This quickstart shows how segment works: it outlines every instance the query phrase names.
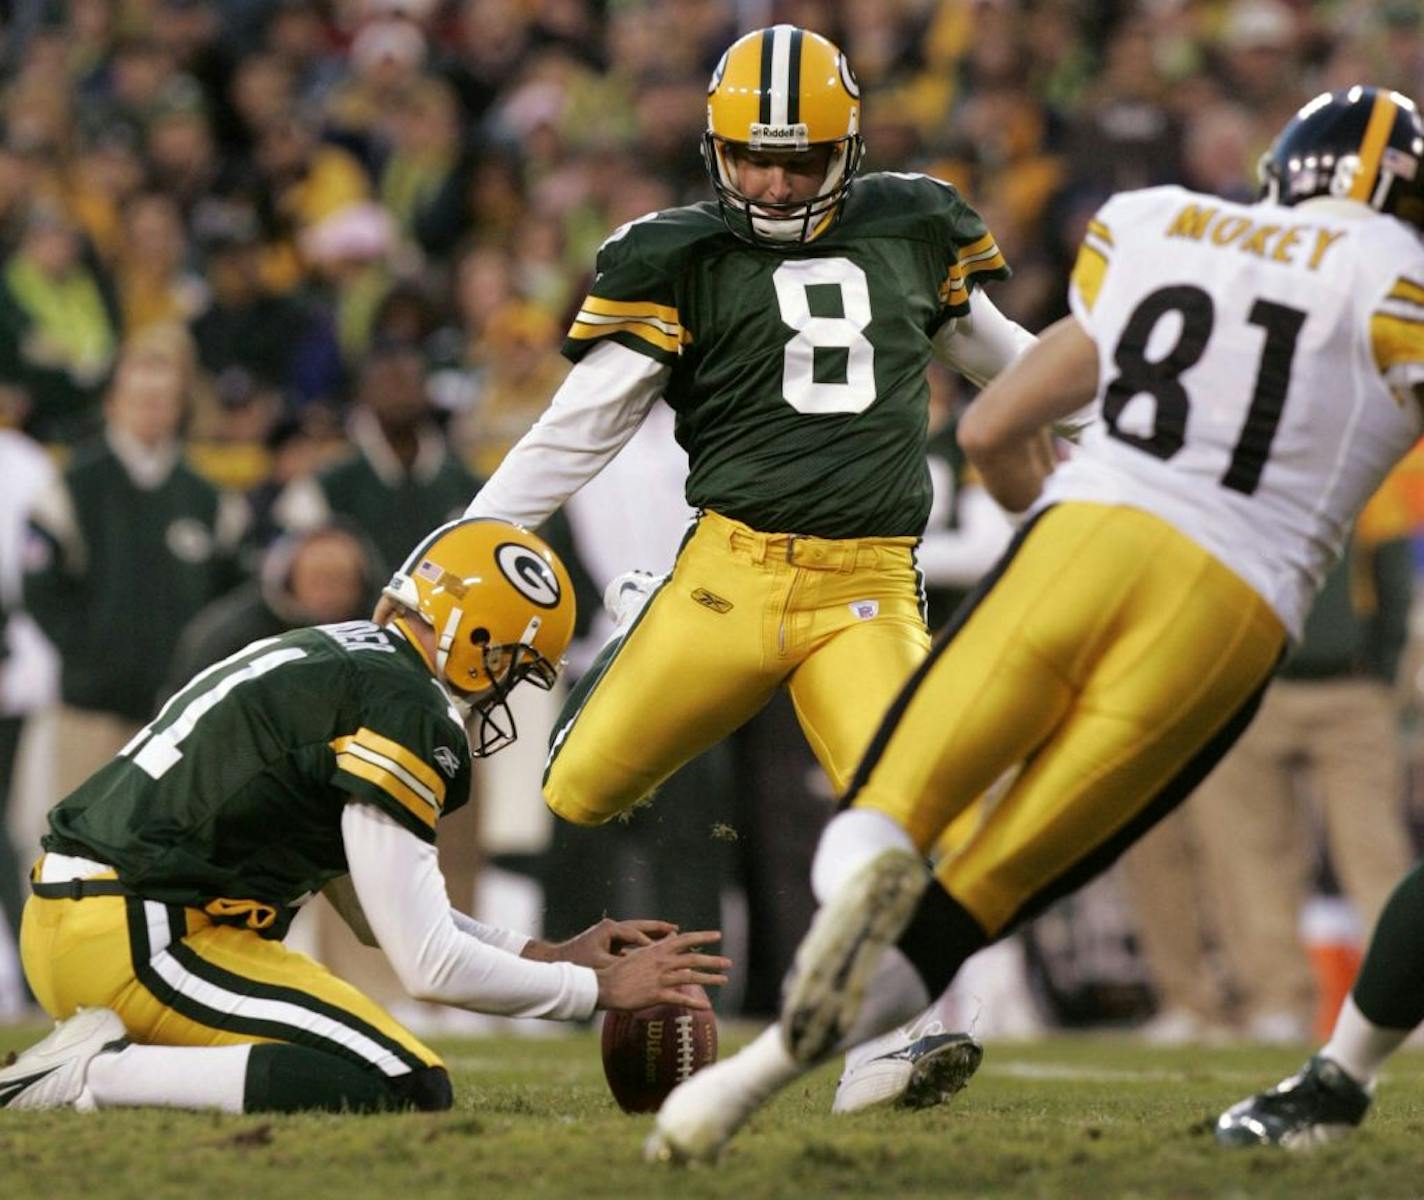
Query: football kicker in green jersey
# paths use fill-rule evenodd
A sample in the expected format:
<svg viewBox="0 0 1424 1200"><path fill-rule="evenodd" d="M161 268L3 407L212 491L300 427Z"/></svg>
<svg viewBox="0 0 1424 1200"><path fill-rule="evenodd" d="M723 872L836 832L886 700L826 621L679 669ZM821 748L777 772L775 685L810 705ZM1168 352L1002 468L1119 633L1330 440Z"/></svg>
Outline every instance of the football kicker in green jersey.
<svg viewBox="0 0 1424 1200"><path fill-rule="evenodd" d="M677 415L677 438L689 455L688 502L760 528L826 537L918 536L924 529L932 498L925 453L931 337L948 320L968 313L971 287L1010 274L990 232L952 186L926 176L880 173L857 179L838 224L814 242L774 250L750 245L730 233L714 203L652 213L617 230L600 249L595 279L563 349L575 361L607 337L673 367L665 396Z"/></svg>
<svg viewBox="0 0 1424 1200"><path fill-rule="evenodd" d="M43 844L47 851L84 856L114 865L120 882L149 899L205 909L216 919L237 921L268 936L281 937L302 901L348 869L341 836L341 812L352 796L373 803L418 836L433 842L437 817L467 802L471 760L463 723L416 650L395 633L365 621L295 631L252 644L193 678L115 758L54 808Z"/></svg>

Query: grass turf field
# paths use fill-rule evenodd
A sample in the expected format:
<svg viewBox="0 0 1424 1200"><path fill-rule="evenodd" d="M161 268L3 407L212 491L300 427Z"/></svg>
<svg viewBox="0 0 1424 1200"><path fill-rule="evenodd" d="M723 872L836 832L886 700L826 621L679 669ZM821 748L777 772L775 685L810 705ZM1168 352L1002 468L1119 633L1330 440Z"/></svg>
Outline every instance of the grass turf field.
<svg viewBox="0 0 1424 1200"><path fill-rule="evenodd" d="M737 1197L1135 1197L1424 1197L1424 1053L1398 1056L1381 1085L1382 1101L1355 1138L1306 1154L1218 1150L1208 1124L1219 1108L1295 1069L1305 1050L1151 1049L1116 1038L1057 1038L1030 1044L991 1044L978 1077L951 1107L837 1119L828 1113L836 1072L829 1066L783 1094L746 1129L718 1169L673 1170L642 1164L639 1151L652 1119L619 1113L605 1089L595 1035L585 1033L546 1039L487 1038L437 1042L455 1072L456 1106L450 1113L371 1117L236 1117L156 1111L0 1114L0 1191L4 1196L232 1200L242 1197L424 1200L523 1197ZM0 1053L24 1046L42 1031L0 1029Z"/></svg>

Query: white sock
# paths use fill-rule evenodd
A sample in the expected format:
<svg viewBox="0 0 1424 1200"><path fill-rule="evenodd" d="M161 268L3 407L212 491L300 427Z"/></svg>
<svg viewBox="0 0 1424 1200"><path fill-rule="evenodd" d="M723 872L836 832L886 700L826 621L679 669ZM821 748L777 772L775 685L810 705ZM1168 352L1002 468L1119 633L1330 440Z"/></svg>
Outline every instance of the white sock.
<svg viewBox="0 0 1424 1200"><path fill-rule="evenodd" d="M855 871L884 849L895 847L915 851L914 843L907 832L892 818L876 810L865 808L852 808L838 814L825 828L819 841L812 867L812 888L819 903L825 904Z"/></svg>
<svg viewBox="0 0 1424 1200"><path fill-rule="evenodd" d="M1335 1062L1361 1084L1368 1085L1384 1062L1406 1039L1412 1031L1389 1028L1372 1023L1360 1012L1351 995L1346 997L1328 1043L1320 1052Z"/></svg>
<svg viewBox="0 0 1424 1200"><path fill-rule="evenodd" d="M738 1071L747 1090L761 1100L812 1069L797 1062L786 1049L778 1023L773 1023L755 1039L723 1064L724 1068Z"/></svg>
<svg viewBox="0 0 1424 1200"><path fill-rule="evenodd" d="M140 1106L170 1107L188 1109L215 1109L230 1113L242 1113L248 1057L251 1045L208 1047L160 1046L131 1044L119 1052L101 1053L91 1062L85 1084L96 1108Z"/></svg>

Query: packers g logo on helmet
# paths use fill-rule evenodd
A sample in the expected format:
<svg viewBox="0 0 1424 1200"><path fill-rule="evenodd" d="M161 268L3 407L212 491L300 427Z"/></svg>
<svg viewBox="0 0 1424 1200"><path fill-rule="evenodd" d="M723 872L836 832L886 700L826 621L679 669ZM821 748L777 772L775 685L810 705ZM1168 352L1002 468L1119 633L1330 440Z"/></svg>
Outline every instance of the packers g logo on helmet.
<svg viewBox="0 0 1424 1200"><path fill-rule="evenodd" d="M563 592L553 571L544 558L523 544L516 542L505 542L495 550L495 560L511 585L533 603L543 608L554 608L560 602Z"/></svg>
<svg viewBox="0 0 1424 1200"><path fill-rule="evenodd" d="M437 653L431 668L449 685L461 710L480 717L478 729L471 729L471 752L484 757L514 740L517 732L506 702L511 689L526 680L547 691L554 684L573 631L575 607L571 583L562 562L540 538L515 524L487 519L462 519L441 527L419 544L384 589L384 595L428 624L436 635ZM399 628L407 618L402 614L393 621Z"/></svg>
<svg viewBox="0 0 1424 1200"><path fill-rule="evenodd" d="M859 84L845 56L826 37L789 25L779 25L751 32L736 41L723 55L709 82L708 123L702 146L704 163L728 228L740 237L764 245L804 244L826 232L839 216L862 157ZM830 147L829 160L820 193L812 198L784 204L754 201L740 190L731 147L760 151L805 151L818 146Z"/></svg>

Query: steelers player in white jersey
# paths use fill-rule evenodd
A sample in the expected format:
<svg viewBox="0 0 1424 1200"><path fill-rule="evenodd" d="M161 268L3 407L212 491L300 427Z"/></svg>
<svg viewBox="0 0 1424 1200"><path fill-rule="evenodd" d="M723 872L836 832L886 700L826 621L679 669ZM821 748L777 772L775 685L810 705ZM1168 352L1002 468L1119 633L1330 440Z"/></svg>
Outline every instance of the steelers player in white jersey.
<svg viewBox="0 0 1424 1200"><path fill-rule="evenodd" d="M558 947L484 925L451 908L434 852L439 818L467 802L472 757L494 752L515 736L506 697L520 682L551 686L573 629L573 601L567 572L540 538L507 523L464 519L429 535L390 581L390 620L303 628L253 643L192 679L118 755L53 808L22 922L21 953L28 982L58 1028L0 1071L0 1108L163 1106L231 1111L442 1109L452 1104L450 1078L440 1058L367 996L281 941L299 906L324 890L364 942L382 947L403 984L417 996L479 1011L564 1019L586 1019L597 1007L634 1008L685 999L673 985L722 981L726 960L697 952L716 932L677 933L663 922L604 922Z"/></svg>
<svg viewBox="0 0 1424 1200"><path fill-rule="evenodd" d="M845 54L815 32L781 24L747 33L726 50L709 83L703 154L715 200L648 214L615 231L599 250L594 279L563 347L574 366L539 421L511 451L466 511L536 527L612 459L659 401L676 413L676 436L690 459L685 499L697 513L673 565L577 684L556 724L542 790L553 813L578 825L602 825L642 800L679 767L744 724L780 690L788 693L811 748L837 791L844 790L886 706L929 651L922 578L914 557L933 499L926 447L929 362L939 358L982 386L1034 340L995 308L982 286L1009 273L993 235L954 186L919 174L861 173L861 90ZM973 1068L977 1047L960 1034L917 1049L946 1055L951 1078Z"/></svg>
<svg viewBox="0 0 1424 1200"><path fill-rule="evenodd" d="M1362 504L1424 429L1424 125L1413 102L1394 92L1358 87L1311 101L1286 127L1264 161L1261 199L1247 206L1169 186L1113 196L1093 218L1070 281L1071 314L971 405L960 426L961 443L992 493L1009 509L1029 514L1015 542L893 704L818 848L812 881L822 905L798 953L778 1027L674 1092L662 1108L649 1153L665 1159L712 1158L759 1102L844 1043L854 1044L892 1025L944 986L965 958L1099 872L1192 789L1244 729ZM1005 769L1023 766L958 850L927 871L923 859L943 830ZM1099 414L1069 461L1055 466L1045 430L1089 399Z"/></svg>

